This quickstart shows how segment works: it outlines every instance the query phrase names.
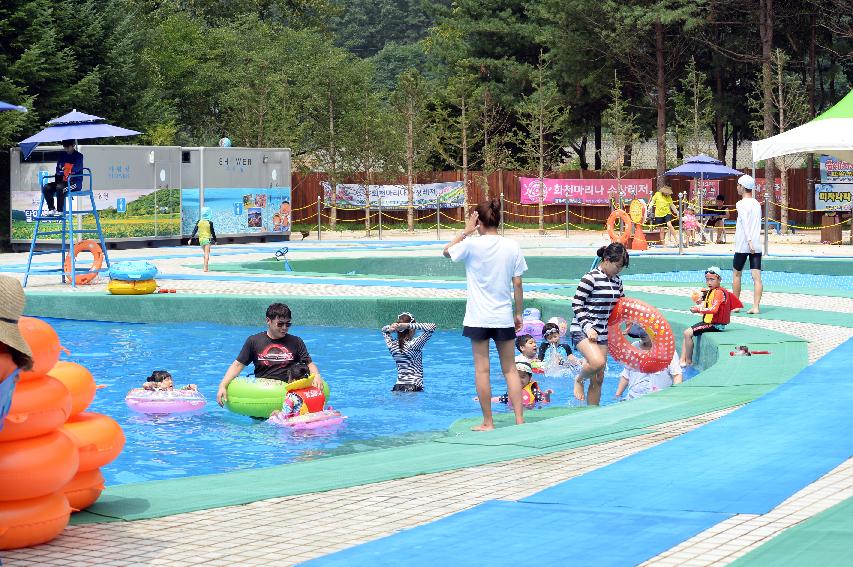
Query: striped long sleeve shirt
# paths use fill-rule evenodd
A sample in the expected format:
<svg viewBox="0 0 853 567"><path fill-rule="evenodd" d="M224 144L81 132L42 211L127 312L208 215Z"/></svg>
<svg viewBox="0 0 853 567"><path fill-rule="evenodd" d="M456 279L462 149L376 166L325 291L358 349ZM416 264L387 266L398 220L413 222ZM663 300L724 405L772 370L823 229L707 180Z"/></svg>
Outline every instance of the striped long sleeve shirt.
<svg viewBox="0 0 853 567"><path fill-rule="evenodd" d="M622 280L617 276L611 278L599 268L595 268L581 278L572 302L574 314L570 329L572 333L579 332L585 335L590 328L595 329L598 335L598 343L605 343L607 339L607 326L610 313L617 302L624 294Z"/></svg>
<svg viewBox="0 0 853 567"><path fill-rule="evenodd" d="M417 331L421 330L421 334L411 340L405 341L402 350L399 345L399 341L392 337L390 326L386 326L382 328L384 339L397 367L398 375L397 384L408 385L423 388L423 372L422 349L436 329L436 325L432 323L415 323L410 326Z"/></svg>

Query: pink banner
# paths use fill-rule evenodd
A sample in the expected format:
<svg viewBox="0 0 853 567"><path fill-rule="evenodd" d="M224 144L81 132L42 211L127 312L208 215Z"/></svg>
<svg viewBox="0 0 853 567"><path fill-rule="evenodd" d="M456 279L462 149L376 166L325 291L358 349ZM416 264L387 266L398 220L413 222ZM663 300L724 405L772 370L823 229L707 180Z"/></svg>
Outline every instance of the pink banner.
<svg viewBox="0 0 853 567"><path fill-rule="evenodd" d="M571 204L592 205L608 205L611 199L621 197L631 199L637 198L648 199L652 196L652 179L622 179L618 186L616 179L562 179L544 178L541 186L538 178L519 177L521 204L538 204L540 189L543 194L543 203L548 204L563 204L567 202Z"/></svg>
<svg viewBox="0 0 853 567"><path fill-rule="evenodd" d="M702 195L704 202L714 201L720 192L720 180L703 180L702 185L704 190ZM765 178L758 178L756 181L756 188L754 195L758 200L763 202ZM781 198L781 179L776 177L774 190L775 194L775 201L778 202ZM695 198L696 192L696 184L700 181L694 178L690 183L690 190L689 194L691 200Z"/></svg>

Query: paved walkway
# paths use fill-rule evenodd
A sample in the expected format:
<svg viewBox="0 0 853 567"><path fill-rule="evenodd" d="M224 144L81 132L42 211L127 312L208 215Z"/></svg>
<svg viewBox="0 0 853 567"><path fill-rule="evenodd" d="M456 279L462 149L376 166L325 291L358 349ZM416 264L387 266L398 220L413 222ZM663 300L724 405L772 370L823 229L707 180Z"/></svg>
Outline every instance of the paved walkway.
<svg viewBox="0 0 853 567"><path fill-rule="evenodd" d="M656 426L651 434L529 458L320 493L266 500L246 505L201 511L150 520L69 527L58 539L36 548L2 553L4 565L104 566L161 565L289 565L419 525L493 499L519 499L662 442L728 413L732 409ZM853 459L762 516L738 515L709 529L646 563L650 565L723 565L789 527L853 495ZM203 280L161 280L161 285L190 293L333 296L465 297L465 290L410 287L248 282ZM853 329L738 316L736 322L785 332L809 340L809 359L813 362L853 334ZM163 273L198 275L199 257L192 248L118 251L111 254L114 259L144 258L159 255L172 257L156 260ZM527 255L558 254L588 256L601 239L597 234L567 241L554 236L521 239ZM764 304L853 313L853 300L784 293L765 293ZM324 241L322 252L299 247L299 257L396 255L401 249L371 249L376 241L346 241L338 243ZM219 246L212 262L269 258L276 246ZM825 247L789 242L774 244L779 253L853 256L853 247ZM20 275L18 268L27 255L9 253L0 258L0 271ZM689 286L677 287L635 286L638 291L689 296ZM439 244L427 241L406 248L404 253L428 256L439 253ZM71 289L56 284L57 275L32 277L32 289ZM729 245L701 247L702 253L729 254ZM528 294L533 297L566 299L542 290ZM81 288L77 292L104 290L104 284ZM742 298L752 300L747 290Z"/></svg>

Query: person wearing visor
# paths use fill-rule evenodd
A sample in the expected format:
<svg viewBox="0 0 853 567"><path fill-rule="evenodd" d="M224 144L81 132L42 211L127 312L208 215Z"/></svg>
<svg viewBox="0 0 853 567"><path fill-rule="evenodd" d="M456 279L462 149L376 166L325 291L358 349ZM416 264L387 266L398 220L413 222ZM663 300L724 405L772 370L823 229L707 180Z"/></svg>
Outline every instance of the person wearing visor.
<svg viewBox="0 0 853 567"><path fill-rule="evenodd" d="M314 377L313 386L321 390L323 383L319 369L312 360L302 339L288 332L292 322L291 310L287 305L280 303L273 303L266 309L266 318L267 330L248 337L235 361L228 368L219 386L216 398L219 405L223 406L227 399L227 388L230 382L240 375L244 368L253 363L255 377L285 381L289 381L289 366L298 363L306 364Z"/></svg>
<svg viewBox="0 0 853 567"><path fill-rule="evenodd" d="M382 328L383 336L387 347L397 367L398 378L391 391L414 392L423 391L423 349L437 327L434 323L418 323L412 314L408 312L404 312L398 315L397 321ZM392 331L397 333L396 340L392 335ZM416 337L415 333L420 330L421 334Z"/></svg>
<svg viewBox="0 0 853 567"><path fill-rule="evenodd" d="M0 428L2 428L3 420L11 405L12 391L16 382L19 370L28 370L32 368L32 354L30 348L21 334L17 323L23 313L25 302L25 297L22 286L18 280L7 276L0 276Z"/></svg>
<svg viewBox="0 0 853 567"><path fill-rule="evenodd" d="M528 361L516 360L516 368L521 379L523 398L525 402L525 407L531 407L536 403L550 403L553 390L549 389L543 392L536 381L532 380L533 372L532 366ZM510 404L509 394L505 393L504 395L491 398L491 401L504 404Z"/></svg>
<svg viewBox="0 0 853 567"><path fill-rule="evenodd" d="M692 365L692 357L694 346L693 336L699 336L707 332L722 332L730 321L730 312L736 308L742 308L742 304L734 294L721 286L722 278L720 267L712 266L705 270L705 280L708 288L703 289L701 295L694 299L696 305L690 308L690 312L702 314L702 321L689 327L684 332L680 365L684 367Z"/></svg>
<svg viewBox="0 0 853 567"><path fill-rule="evenodd" d="M624 400L634 399L650 393L664 389L673 385L682 383L683 375L677 352L674 352L672 360L666 368L657 372L649 373L626 367L621 374L615 397L619 398L624 394ZM635 323L628 331L628 335L639 340L631 344L644 352L652 349L652 340L644 328Z"/></svg>
<svg viewBox="0 0 853 567"><path fill-rule="evenodd" d="M57 160L54 181L45 184L42 189L45 201L49 209L45 216L62 216L65 204L65 191L78 191L82 186L82 178L78 176L83 173L84 162L83 155L78 151L74 140L64 140L62 144L64 151Z"/></svg>

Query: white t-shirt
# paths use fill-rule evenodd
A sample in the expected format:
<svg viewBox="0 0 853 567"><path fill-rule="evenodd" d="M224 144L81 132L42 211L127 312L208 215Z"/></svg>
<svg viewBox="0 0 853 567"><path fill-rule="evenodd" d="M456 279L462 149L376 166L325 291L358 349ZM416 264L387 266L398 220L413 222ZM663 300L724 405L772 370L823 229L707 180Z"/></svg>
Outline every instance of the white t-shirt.
<svg viewBox="0 0 853 567"><path fill-rule="evenodd" d="M501 328L514 327L513 309L512 305L513 297L512 278L523 274L527 269L527 264L517 242L497 235L483 235L466 239L447 250L453 262L465 262L467 282L467 303L463 325L468 327Z"/></svg>
<svg viewBox="0 0 853 567"><path fill-rule="evenodd" d="M629 382L624 394L625 399L634 399L647 394L672 386L674 376L682 373L677 352L675 352L672 360L668 367L663 370L653 373L645 373L638 370L632 369L626 367L621 374L621 378L626 378ZM638 341L633 343L636 347L640 348L640 342Z"/></svg>
<svg viewBox="0 0 853 567"><path fill-rule="evenodd" d="M740 199L736 204L737 214L735 242L735 253L750 253L749 240L752 240L752 248L755 253L763 253L763 241L761 237L761 227L762 215L761 206L755 198Z"/></svg>

